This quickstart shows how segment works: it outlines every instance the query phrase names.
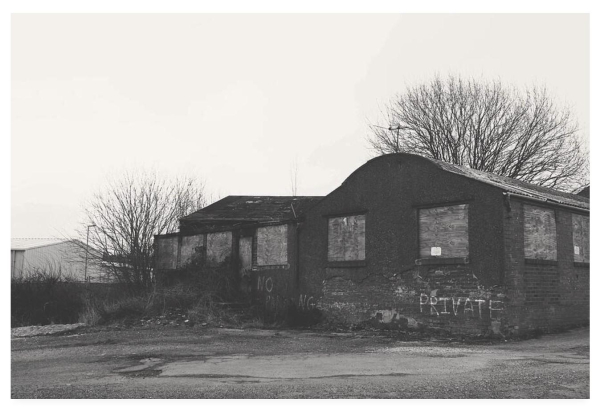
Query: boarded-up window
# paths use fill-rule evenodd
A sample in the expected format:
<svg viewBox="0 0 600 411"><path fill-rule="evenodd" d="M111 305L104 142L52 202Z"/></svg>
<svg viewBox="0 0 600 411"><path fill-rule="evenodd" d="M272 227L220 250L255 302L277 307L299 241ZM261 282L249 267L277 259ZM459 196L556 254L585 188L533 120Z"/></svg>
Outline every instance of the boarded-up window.
<svg viewBox="0 0 600 411"><path fill-rule="evenodd" d="M157 269L175 269L177 264L178 242L178 238L175 236L171 237L157 238Z"/></svg>
<svg viewBox="0 0 600 411"><path fill-rule="evenodd" d="M572 214L573 243L574 247L574 262L590 262L589 243L589 216L585 216L577 214Z"/></svg>
<svg viewBox="0 0 600 411"><path fill-rule="evenodd" d="M218 263L223 262L226 258L231 256L232 250L232 232L220 232L218 233L208 233L206 245L207 249L207 258L209 262L214 262Z"/></svg>
<svg viewBox="0 0 600 411"><path fill-rule="evenodd" d="M432 257L451 258L468 257L469 253L468 224L468 204L419 209L419 236L420 258L426 258Z"/></svg>
<svg viewBox="0 0 600 411"><path fill-rule="evenodd" d="M328 261L356 261L365 260L365 215L350 216L329 218L328 227Z"/></svg>
<svg viewBox="0 0 600 411"><path fill-rule="evenodd" d="M187 236L182 237L181 247L180 254L180 266L185 266L189 264L194 256L199 256L202 251L202 247L204 246L204 234L199 234L201 235Z"/></svg>
<svg viewBox="0 0 600 411"><path fill-rule="evenodd" d="M257 265L261 266L276 265L284 265L288 263L287 254L287 225L279 225L277 226L273 226L261 227L257 229L256 239L257 243Z"/></svg>
<svg viewBox="0 0 600 411"><path fill-rule="evenodd" d="M553 260L557 260L556 231L556 226L555 215L553 210L528 205L524 205L524 236L525 258L534 259Z"/></svg>

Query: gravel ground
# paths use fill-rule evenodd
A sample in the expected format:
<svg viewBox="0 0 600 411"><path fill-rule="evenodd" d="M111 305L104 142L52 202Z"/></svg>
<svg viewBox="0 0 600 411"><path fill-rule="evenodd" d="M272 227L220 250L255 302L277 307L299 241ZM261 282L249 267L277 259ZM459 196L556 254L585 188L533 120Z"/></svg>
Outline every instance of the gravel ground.
<svg viewBox="0 0 600 411"><path fill-rule="evenodd" d="M589 398L589 329L579 329L525 341L469 344L435 340L401 341L392 336L355 333L333 333L293 330L226 329L199 327L146 327L142 328L80 328L67 334L34 336L12 339L12 398Z"/></svg>

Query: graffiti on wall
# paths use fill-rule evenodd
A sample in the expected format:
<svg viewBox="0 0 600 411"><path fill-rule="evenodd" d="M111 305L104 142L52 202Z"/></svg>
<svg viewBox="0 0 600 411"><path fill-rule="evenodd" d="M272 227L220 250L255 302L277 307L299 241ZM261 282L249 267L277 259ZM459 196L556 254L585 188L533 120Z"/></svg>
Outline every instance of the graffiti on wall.
<svg viewBox="0 0 600 411"><path fill-rule="evenodd" d="M257 291L266 291L267 293L271 293L273 289L273 281L271 277L258 276L257 279Z"/></svg>
<svg viewBox="0 0 600 411"><path fill-rule="evenodd" d="M265 308L276 311L279 311L285 309L291 305L297 305L297 308L302 311L308 311L313 309L317 306L315 300L312 296L305 294L300 294L296 302L294 298L285 297L273 292L274 286L274 281L272 277L258 276L257 279L257 291L263 293L264 293L265 303Z"/></svg>
<svg viewBox="0 0 600 411"><path fill-rule="evenodd" d="M316 307L316 303L314 301L313 297L305 294L300 294L298 304L298 308L301 310L305 311L313 309Z"/></svg>
<svg viewBox="0 0 600 411"><path fill-rule="evenodd" d="M421 292L419 303L420 307L420 312L429 311L430 314L439 316L442 315L466 315L477 316L482 319L486 308L489 312L489 318L495 318L493 314L503 310L503 301L497 300L476 298L478 299L472 299L468 297L445 297L429 296Z"/></svg>
<svg viewBox="0 0 600 411"><path fill-rule="evenodd" d="M289 303L288 299L277 294L271 292L273 291L274 283L272 277L258 276L257 279L257 291L263 293L264 293L264 299L265 309L272 311L276 313L285 309Z"/></svg>

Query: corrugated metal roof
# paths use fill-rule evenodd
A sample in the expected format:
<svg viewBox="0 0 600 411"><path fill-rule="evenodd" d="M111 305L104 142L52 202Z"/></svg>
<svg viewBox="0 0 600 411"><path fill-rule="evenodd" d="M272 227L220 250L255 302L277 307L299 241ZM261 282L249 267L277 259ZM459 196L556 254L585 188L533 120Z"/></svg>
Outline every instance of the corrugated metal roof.
<svg viewBox="0 0 600 411"><path fill-rule="evenodd" d="M65 242L70 241L63 238L11 238L11 250L24 250L58 244Z"/></svg>
<svg viewBox="0 0 600 411"><path fill-rule="evenodd" d="M186 222L195 220L212 221L233 221L266 222L281 221L294 218L294 211L297 217L310 207L323 198L319 196L228 196L196 212L182 218L181 221Z"/></svg>
<svg viewBox="0 0 600 411"><path fill-rule="evenodd" d="M487 172L472 169L465 166L461 166L448 163L438 160L428 159L444 170L452 173L461 175L484 183L498 187L510 193L531 197L532 199L546 202L548 201L560 204L568 205L589 210L589 199L575 194L560 191L548 188Z"/></svg>

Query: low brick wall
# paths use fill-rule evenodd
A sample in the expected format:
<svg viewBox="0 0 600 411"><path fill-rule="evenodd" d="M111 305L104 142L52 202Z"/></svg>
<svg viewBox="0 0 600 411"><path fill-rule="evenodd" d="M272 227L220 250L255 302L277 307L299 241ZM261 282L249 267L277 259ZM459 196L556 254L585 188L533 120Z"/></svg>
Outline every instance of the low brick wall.
<svg viewBox="0 0 600 411"><path fill-rule="evenodd" d="M503 333L502 321L504 312L505 298L504 290L498 287L488 288L484 287L468 265L433 265L429 266L418 266L402 275L390 276L370 276L360 282L348 278L336 277L325 281L323 288L323 297L316 306L324 312L328 320L349 324L370 323L374 325L403 328L426 329L442 329L453 333L482 335Z"/></svg>

